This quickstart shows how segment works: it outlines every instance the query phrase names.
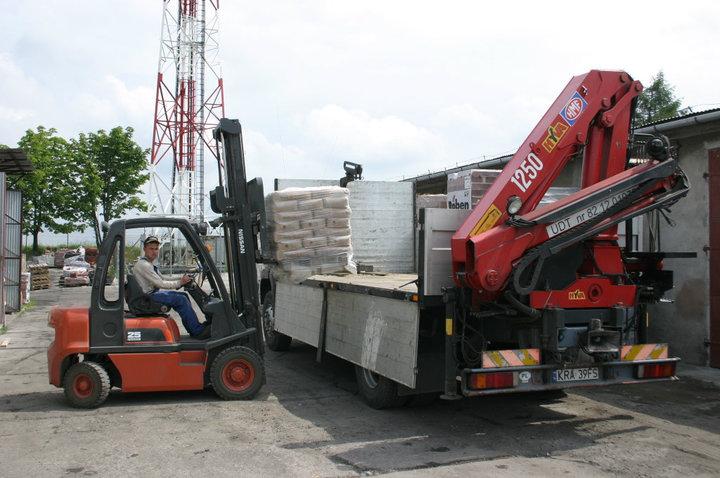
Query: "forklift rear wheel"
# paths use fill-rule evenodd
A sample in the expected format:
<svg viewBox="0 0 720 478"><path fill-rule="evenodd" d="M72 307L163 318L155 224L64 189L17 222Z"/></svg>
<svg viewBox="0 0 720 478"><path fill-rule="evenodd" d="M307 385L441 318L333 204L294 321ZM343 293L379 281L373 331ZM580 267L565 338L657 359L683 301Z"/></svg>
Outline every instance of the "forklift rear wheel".
<svg viewBox="0 0 720 478"><path fill-rule="evenodd" d="M88 361L84 361L72 365L67 371L64 377L63 383L65 396L71 405L78 408L95 408L101 405L106 399L111 388L109 376L106 370L98 363Z"/></svg>
<svg viewBox="0 0 720 478"><path fill-rule="evenodd" d="M268 292L263 299L262 306L262 314L263 328L267 345L270 350L278 352L289 350L293 338L274 330L274 312L273 308L274 300L274 296L272 292Z"/></svg>
<svg viewBox="0 0 720 478"><path fill-rule="evenodd" d="M232 346L221 352L213 361L210 372L210 378L211 384L217 395L226 400L245 400L252 399L258 392L264 383L265 375L263 361L252 349L242 346Z"/></svg>
<svg viewBox="0 0 720 478"><path fill-rule="evenodd" d="M359 366L355 366L356 379L359 392L363 399L371 408L378 409L392 408L401 406L407 401L407 397L402 397L398 395L397 383L389 379L367 369Z"/></svg>

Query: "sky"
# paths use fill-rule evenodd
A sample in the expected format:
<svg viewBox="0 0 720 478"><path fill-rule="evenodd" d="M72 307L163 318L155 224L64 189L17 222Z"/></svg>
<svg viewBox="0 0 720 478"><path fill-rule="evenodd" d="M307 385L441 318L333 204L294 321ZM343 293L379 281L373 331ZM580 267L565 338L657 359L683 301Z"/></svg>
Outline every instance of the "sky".
<svg viewBox="0 0 720 478"><path fill-rule="evenodd" d="M362 163L367 180L396 180L514 152L572 77L592 69L624 70L647 85L660 69L684 105L699 110L720 106L718 54L720 3L711 1L675 2L664 1L544 2L504 2L399 0L327 1L276 0L269 2L220 0L218 53L224 85L226 116L242 121L248 176L262 176L268 189L274 178L340 178L343 160ZM31 2L0 0L0 143L14 146L26 130L41 125L56 128L62 137L119 126L133 126L137 143L148 149L151 145L163 2L159 0L35 0ZM207 168L206 190L215 186L215 168ZM69 240L87 237L75 234Z"/></svg>

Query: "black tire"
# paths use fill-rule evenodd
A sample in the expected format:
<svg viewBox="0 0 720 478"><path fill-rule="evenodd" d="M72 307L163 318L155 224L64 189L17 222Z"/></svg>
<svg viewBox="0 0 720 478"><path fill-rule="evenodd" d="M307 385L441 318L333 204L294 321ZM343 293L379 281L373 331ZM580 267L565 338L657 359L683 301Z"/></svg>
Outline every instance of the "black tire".
<svg viewBox="0 0 720 478"><path fill-rule="evenodd" d="M226 400L248 400L253 398L262 387L265 382L264 362L257 353L251 349L243 346L233 346L227 348L218 354L212 363L210 371L210 383L217 395Z"/></svg>
<svg viewBox="0 0 720 478"><path fill-rule="evenodd" d="M356 380L359 392L364 401L372 408L377 409L393 408L401 406L406 402L408 397L402 397L398 395L398 384L391 380L362 367L355 365Z"/></svg>
<svg viewBox="0 0 720 478"><path fill-rule="evenodd" d="M292 338L274 330L274 317L273 312L274 296L272 292L267 292L262 303L262 313L263 329L265 336L265 340L267 345L270 350L277 352L288 351L291 345Z"/></svg>
<svg viewBox="0 0 720 478"><path fill-rule="evenodd" d="M406 406L415 408L426 407L434 403L437 399L439 395L433 392L434 393L424 393L420 394L412 395L407 402Z"/></svg>
<svg viewBox="0 0 720 478"><path fill-rule="evenodd" d="M109 376L106 370L99 364L94 362L84 361L72 365L66 372L63 380L64 394L71 406L78 408L95 408L99 406L107 399L111 386Z"/></svg>

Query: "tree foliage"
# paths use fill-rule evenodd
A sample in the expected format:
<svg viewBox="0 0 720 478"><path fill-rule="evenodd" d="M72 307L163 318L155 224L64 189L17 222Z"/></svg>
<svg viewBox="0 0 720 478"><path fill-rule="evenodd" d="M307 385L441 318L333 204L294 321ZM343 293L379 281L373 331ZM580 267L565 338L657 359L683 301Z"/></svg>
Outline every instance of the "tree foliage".
<svg viewBox="0 0 720 478"><path fill-rule="evenodd" d="M651 84L639 95L635 115L636 124L640 125L672 117L678 114L681 104L681 100L675 97L673 86L666 82L663 71L659 71L652 79Z"/></svg>
<svg viewBox="0 0 720 478"><path fill-rule="evenodd" d="M56 129L38 126L35 131L29 129L17 144L25 153L33 165L33 171L13 178L10 185L23 193L23 232L33 236L33 251L38 252L38 234L45 230L56 233L68 233L74 231L77 226L73 221L73 186L71 180L71 165L68 141L56 135Z"/></svg>
<svg viewBox="0 0 720 478"><path fill-rule="evenodd" d="M80 134L77 140L72 140L70 148L77 167L74 175L77 186L77 204L75 208L76 218L81 227L91 227L94 231L97 244L101 242L101 237L98 210L104 221L110 221L119 217L131 210L147 211L148 205L140 198L141 186L149 179L149 174L145 173L147 150L143 150L132 138L133 128L116 127L108 132L101 130L94 133Z"/></svg>

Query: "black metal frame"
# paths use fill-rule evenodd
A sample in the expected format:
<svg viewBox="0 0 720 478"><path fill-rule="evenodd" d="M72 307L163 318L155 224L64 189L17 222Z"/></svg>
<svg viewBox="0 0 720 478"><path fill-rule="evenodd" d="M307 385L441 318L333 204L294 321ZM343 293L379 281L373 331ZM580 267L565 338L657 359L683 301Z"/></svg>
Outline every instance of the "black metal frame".
<svg viewBox="0 0 720 478"><path fill-rule="evenodd" d="M262 252L269 251L265 215L263 185L261 178L256 178L247 183L242 136L240 121L223 118L213 132L214 137L223 148L224 168L219 163L220 185L210 192L211 209L222 216L213 224L223 226L226 244L227 264L232 307L243 325L247 328L262 330L259 293L256 263L269 260ZM264 334L251 334L252 348L261 355L264 353Z"/></svg>
<svg viewBox="0 0 720 478"><path fill-rule="evenodd" d="M106 300L104 294L108 271L112 264L109 263L117 249L118 257L124 259L126 230L131 229L164 227L177 229L181 232L205 268L212 286L222 305L216 304L224 309L213 321L213 331L226 332L212 335L226 336L230 334L241 334L248 329L242 322L232 319L236 316L230 306L230 298L219 272L192 223L184 218L155 217L123 220L119 220L112 223L100 248L97 261L97 271L92 285L90 315L90 353L108 353L108 349L119 352L118 347L123 347L122 351L142 352L157 351L168 351L167 346L139 346L124 346L125 291L123 286L125 275L125 265L124 260L119 260L117 273L118 287L118 299L111 301ZM206 349L203 343L195 344L189 343L182 349Z"/></svg>
<svg viewBox="0 0 720 478"><path fill-rule="evenodd" d="M202 226L183 218L155 217L121 220L112 223L100 248L97 263L97 270L91 291L89 352L98 354L123 353L173 352L183 350L210 350L238 340L253 348L261 356L264 352L263 334L257 332L260 327L259 298L256 263L266 261L261 251L268 251L267 244L263 188L260 177L246 183L246 178L241 128L238 121L223 118L214 132L215 138L222 144L224 165L219 162L220 185L210 193L212 209L221 215L216 224L224 227L230 292L226 288L220 273L200 237ZM181 232L203 266L216 296L205 307L212 316L211 339L206 341L190 340L175 344L155 345L124 345L125 293L123 285L125 275L124 260L119 261L117 274L118 284L118 300L106 300L104 290L111 259L117 248L118 257L125 258L126 229L156 227L175 228Z"/></svg>

